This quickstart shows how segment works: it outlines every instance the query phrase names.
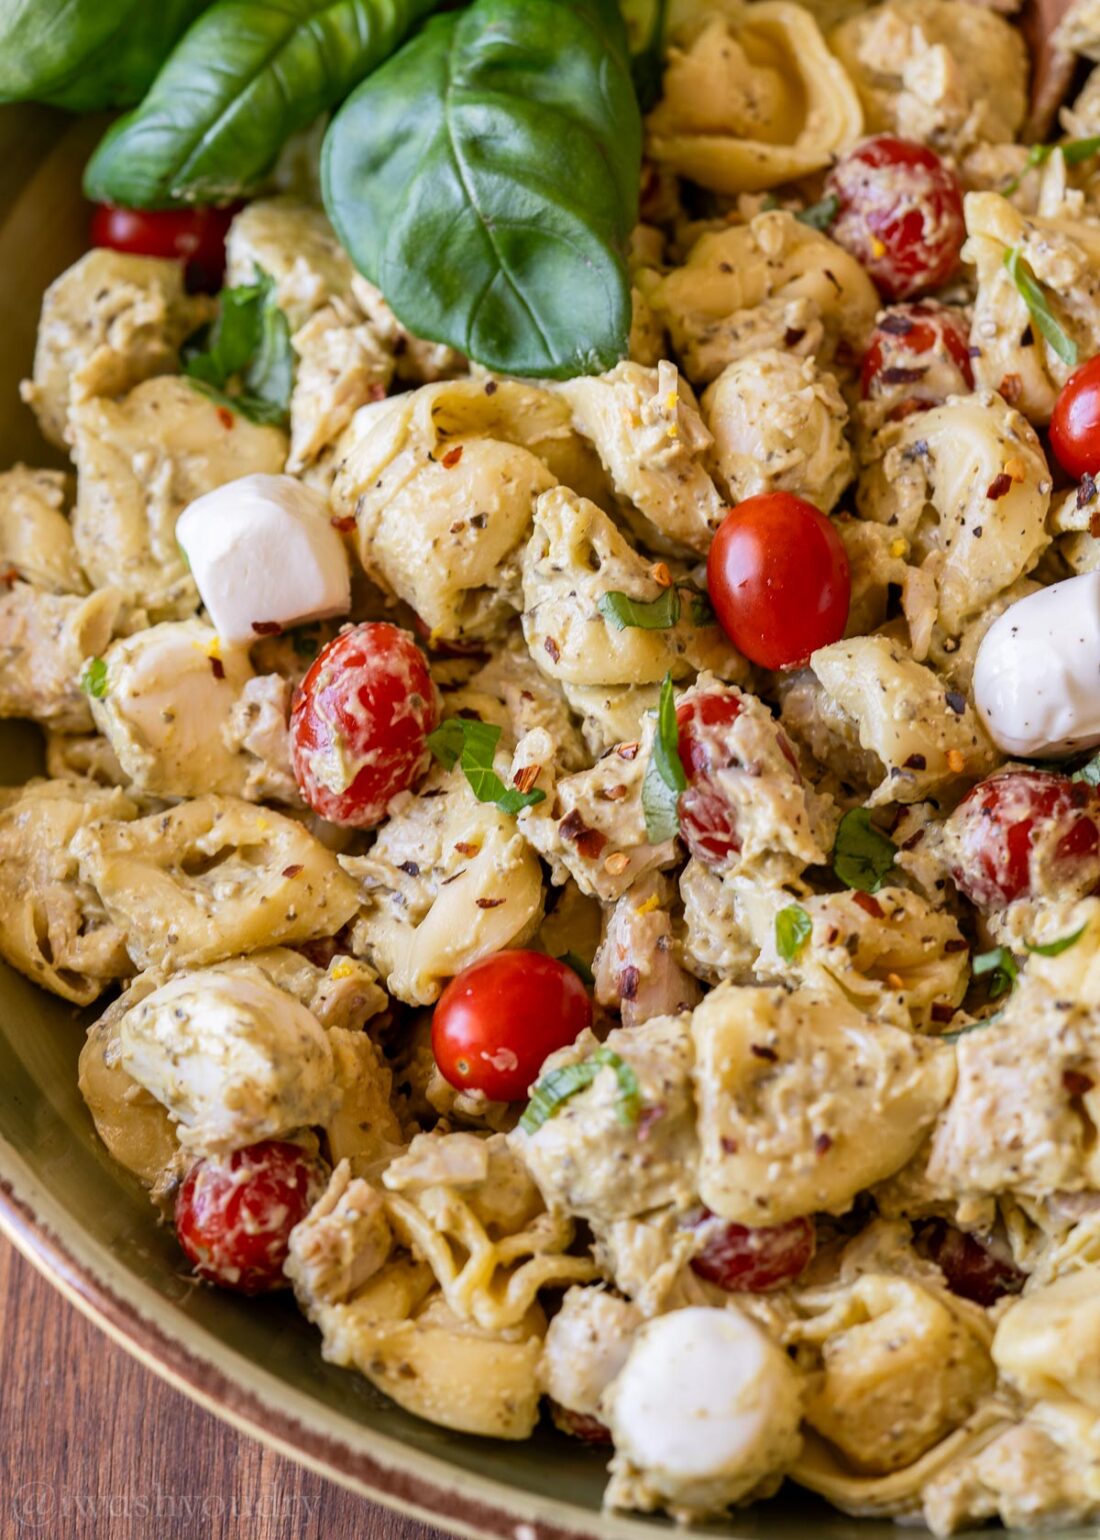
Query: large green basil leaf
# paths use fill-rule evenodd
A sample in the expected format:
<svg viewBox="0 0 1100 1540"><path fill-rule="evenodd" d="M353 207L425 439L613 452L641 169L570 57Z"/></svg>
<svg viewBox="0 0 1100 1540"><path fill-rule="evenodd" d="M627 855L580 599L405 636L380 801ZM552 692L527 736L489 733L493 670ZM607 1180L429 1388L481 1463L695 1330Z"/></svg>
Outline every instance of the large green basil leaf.
<svg viewBox="0 0 1100 1540"><path fill-rule="evenodd" d="M343 99L362 77L389 55L417 21L434 8L438 0L218 0L189 31L161 71L142 106L112 127L85 170L85 191L91 199L152 208L178 202L210 203L230 199L253 187L270 168L287 138Z"/></svg>
<svg viewBox="0 0 1100 1540"><path fill-rule="evenodd" d="M168 53L193 19L210 4L208 0L75 0L0 0L0 101L32 100L83 112L131 105L142 98Z"/></svg>
<svg viewBox="0 0 1100 1540"><path fill-rule="evenodd" d="M322 178L328 212L355 263L381 290L401 321L416 335L452 345L483 365L512 374L560 378L608 369L625 354L630 323L630 287L623 251L637 214L642 130L619 9L600 0L477 0L466 11L438 16L354 93L331 124L323 151Z"/></svg>

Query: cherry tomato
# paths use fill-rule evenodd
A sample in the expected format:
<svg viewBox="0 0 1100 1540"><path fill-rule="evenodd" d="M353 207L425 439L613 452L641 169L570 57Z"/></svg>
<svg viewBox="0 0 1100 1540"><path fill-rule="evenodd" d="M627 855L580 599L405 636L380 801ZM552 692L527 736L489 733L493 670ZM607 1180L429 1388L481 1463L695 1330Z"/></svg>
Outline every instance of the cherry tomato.
<svg viewBox="0 0 1100 1540"><path fill-rule="evenodd" d="M524 1098L550 1054L570 1044L592 1023L592 1005L581 979L569 966L544 954L523 950L510 950L489 955L462 971L447 985L435 1009L432 1024L432 1048L439 1069L449 1083L459 1089L480 1091L494 1101L514 1101Z"/></svg>
<svg viewBox="0 0 1100 1540"><path fill-rule="evenodd" d="M1083 896L1100 884L1100 795L1093 787L1053 772L1029 769L1005 771L982 782L967 794L947 821L945 832L952 875L962 894L982 909L998 909L1022 897Z"/></svg>
<svg viewBox="0 0 1100 1540"><path fill-rule="evenodd" d="M298 1144L269 1139L233 1152L224 1158L204 1157L190 1169L177 1194L174 1219L179 1243L199 1275L215 1285L252 1295L282 1286L290 1232L302 1220L324 1191L327 1173L320 1163L310 1158Z"/></svg>
<svg viewBox="0 0 1100 1540"><path fill-rule="evenodd" d="M951 1292L985 1307L990 1306L1004 1295L1020 1293L1026 1281L1026 1276L1007 1255L999 1255L993 1245L938 1220L932 1222L922 1236L922 1242L931 1258L940 1268Z"/></svg>
<svg viewBox="0 0 1100 1540"><path fill-rule="evenodd" d="M730 730L743 711L737 695L716 692L697 695L683 702L677 709L678 747L688 785L679 800L680 832L691 854L708 865L719 865L741 850L742 843L737 825L737 812L717 778L717 771L732 769L755 773L745 765L732 740ZM779 745L797 779L801 780L796 754L782 730L776 729Z"/></svg>
<svg viewBox="0 0 1100 1540"><path fill-rule="evenodd" d="M861 391L863 398L894 402L890 415L894 420L942 404L948 395L970 392L974 385L966 325L959 311L928 300L889 308L880 315L862 364Z"/></svg>
<svg viewBox="0 0 1100 1540"><path fill-rule="evenodd" d="M391 798L410 787L425 773L430 759L425 740L439 721L439 698L424 657L408 632L386 622L370 622L343 631L320 651L295 693L290 722L292 760L296 779L307 804L328 822L365 829L379 823Z"/></svg>
<svg viewBox="0 0 1100 1540"><path fill-rule="evenodd" d="M944 284L956 271L965 234L962 191L959 180L934 151L922 145L883 133L864 141L835 165L826 182L826 193L839 198L839 213L828 234L859 260L886 299L901 300Z"/></svg>
<svg viewBox="0 0 1100 1540"><path fill-rule="evenodd" d="M237 203L221 207L204 206L157 210L140 210L102 204L94 206L91 224L92 245L136 255L182 260L186 266L191 287L214 291L220 288L225 269L225 239L232 220L243 205Z"/></svg>
<svg viewBox="0 0 1100 1540"><path fill-rule="evenodd" d="M803 663L814 650L841 639L847 620L850 598L850 570L843 543L830 521L813 505L789 493L780 491L752 496L727 513L714 538L708 555L707 586L719 623L734 645L751 661L771 670Z"/></svg>
<svg viewBox="0 0 1100 1540"><path fill-rule="evenodd" d="M1100 355L1091 359L1073 373L1061 390L1055 404L1050 424L1050 441L1057 459L1066 472L1077 479L1100 474Z"/></svg>
<svg viewBox="0 0 1100 1540"><path fill-rule="evenodd" d="M814 1225L809 1217L800 1217L774 1227L751 1228L721 1220L708 1213L695 1226L706 1236L703 1248L692 1260L691 1267L702 1278L728 1291L764 1292L784 1286L802 1273L814 1255L816 1241Z"/></svg>

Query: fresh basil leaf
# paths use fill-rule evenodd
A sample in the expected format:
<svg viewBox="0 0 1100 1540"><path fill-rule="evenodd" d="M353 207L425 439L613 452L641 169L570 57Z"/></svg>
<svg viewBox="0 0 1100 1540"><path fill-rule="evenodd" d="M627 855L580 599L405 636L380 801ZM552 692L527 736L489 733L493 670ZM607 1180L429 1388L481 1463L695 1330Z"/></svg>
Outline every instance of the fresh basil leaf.
<svg viewBox="0 0 1100 1540"><path fill-rule="evenodd" d="M1078 360L1078 347L1061 327L1049 305L1044 287L1037 279L1018 248L1012 247L1006 251L1004 262L1037 328L1059 359L1068 367L1074 367Z"/></svg>
<svg viewBox="0 0 1100 1540"><path fill-rule="evenodd" d="M716 624L716 615L708 593L703 590L693 589L691 602L692 616L692 623L699 628Z"/></svg>
<svg viewBox="0 0 1100 1540"><path fill-rule="evenodd" d="M572 969L582 980L590 990L594 987L595 981L593 970L585 960L573 951L568 951L558 959Z"/></svg>
<svg viewBox="0 0 1100 1540"><path fill-rule="evenodd" d="M615 629L638 628L647 630L670 629L680 620L681 606L678 589L673 584L651 601L635 600L622 591L608 591L599 596L598 607L600 612Z"/></svg>
<svg viewBox="0 0 1100 1540"><path fill-rule="evenodd" d="M634 1071L619 1055L602 1045L586 1060L551 1071L536 1084L519 1125L525 1133L532 1134L559 1111L565 1102L591 1085L603 1068L612 1068L618 1081L617 1115L621 1123L630 1126L637 1122L641 1105L640 1088Z"/></svg>
<svg viewBox="0 0 1100 1540"><path fill-rule="evenodd" d="M830 194L819 201L795 213L795 218L800 222L816 230L824 232L830 228L837 218L840 208L840 199L834 194Z"/></svg>
<svg viewBox="0 0 1100 1540"><path fill-rule="evenodd" d="M631 61L631 71L640 108L647 113L659 100L662 87L665 51L665 31L670 0L656 0L647 38L641 50L634 54Z"/></svg>
<svg viewBox="0 0 1100 1540"><path fill-rule="evenodd" d="M1082 925L1078 930L1066 936L1044 944L1036 944L1026 943L1027 951L1032 954L1047 957L1055 957L1060 955L1076 944L1085 932L1087 925Z"/></svg>
<svg viewBox="0 0 1100 1540"><path fill-rule="evenodd" d="M1051 149L1060 149L1066 164L1070 166L1078 165L1100 153L1100 135L1067 140L1059 145L1054 145Z"/></svg>
<svg viewBox="0 0 1100 1540"><path fill-rule="evenodd" d="M141 99L176 41L211 0L71 0L0 0L0 101L36 101L78 112L94 112L129 106Z"/></svg>
<svg viewBox="0 0 1100 1540"><path fill-rule="evenodd" d="M779 911L775 919L775 935L777 952L784 962L792 962L812 933L812 920L807 911L799 905L790 905Z"/></svg>
<svg viewBox="0 0 1100 1540"><path fill-rule="evenodd" d="M678 748L679 739L674 692L670 675L666 675L660 691L656 730L651 753L643 778L642 803L648 841L655 845L675 837L679 831L678 807L680 794L686 789L687 783Z"/></svg>
<svg viewBox="0 0 1100 1540"><path fill-rule="evenodd" d="M641 156L641 128L621 18L612 0L477 0L467 9L438 16L354 92L330 125L322 156L323 197L331 219L358 269L379 287L399 319L417 336L451 345L478 362L501 373L556 378L606 371L625 355L631 321L630 279L623 254L636 218Z"/></svg>
<svg viewBox="0 0 1100 1540"><path fill-rule="evenodd" d="M82 691L95 698L100 699L106 694L107 686L107 663L103 657L93 657L81 675L79 683Z"/></svg>
<svg viewBox="0 0 1100 1540"><path fill-rule="evenodd" d="M262 271L256 282L221 291L218 319L185 346L182 353L185 374L204 394L262 424L286 425L294 380L294 359L289 323L277 303L274 281Z"/></svg>
<svg viewBox="0 0 1100 1540"><path fill-rule="evenodd" d="M1070 780L1077 782L1082 782L1094 786L1100 786L1100 753L1071 775Z"/></svg>
<svg viewBox="0 0 1100 1540"><path fill-rule="evenodd" d="M835 874L847 887L873 894L880 889L893 866L897 847L894 842L872 825L869 811L865 808L856 808L846 813L840 820L832 854L832 863Z"/></svg>
<svg viewBox="0 0 1100 1540"><path fill-rule="evenodd" d="M975 977L989 976L988 997L993 1000L1008 992L1013 988L1019 972L1015 959L1010 951L1002 946L977 955L973 958L972 971Z"/></svg>
<svg viewBox="0 0 1100 1540"><path fill-rule="evenodd" d="M545 799L545 792L538 787L524 793L514 787L506 787L496 772L493 763L495 751L501 735L501 727L468 718L447 718L426 740L429 750L449 771L458 763L479 802L495 804L503 813L513 816L523 809L536 805Z"/></svg>
<svg viewBox="0 0 1100 1540"><path fill-rule="evenodd" d="M225 201L255 187L270 169L287 139L340 102L359 81L391 54L416 23L436 7L438 0L218 0L196 20L169 58L139 108L111 127L86 168L84 186L88 198L142 208Z"/></svg>

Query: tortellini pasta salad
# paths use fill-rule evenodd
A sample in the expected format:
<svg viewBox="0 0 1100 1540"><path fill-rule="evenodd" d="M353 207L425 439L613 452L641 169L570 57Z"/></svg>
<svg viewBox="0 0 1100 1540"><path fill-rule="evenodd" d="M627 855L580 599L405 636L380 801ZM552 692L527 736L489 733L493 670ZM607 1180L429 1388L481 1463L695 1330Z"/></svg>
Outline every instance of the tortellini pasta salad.
<svg viewBox="0 0 1100 1540"><path fill-rule="evenodd" d="M465 1434L524 1441L543 1417L608 1460L608 1505L702 1522L795 1484L853 1515L890 1516L944 1535L990 1520L1037 1529L1100 1520L1100 76L1100 8L1072 4L1055 42L1083 60L1080 95L1038 131L1030 118L1031 60L1012 5L950 0L673 0L646 135L640 220L627 253L633 308L629 355L603 374L511 378L407 328L343 250L306 177L286 172L229 220L221 294L200 291L180 261L107 240L48 285L25 399L62 469L15 466L0 475L0 713L41 726L45 773L0 792L0 956L86 1016L79 1086L102 1142L152 1202L202 1280L249 1296L285 1287L318 1330L320 1351L420 1417Z"/></svg>

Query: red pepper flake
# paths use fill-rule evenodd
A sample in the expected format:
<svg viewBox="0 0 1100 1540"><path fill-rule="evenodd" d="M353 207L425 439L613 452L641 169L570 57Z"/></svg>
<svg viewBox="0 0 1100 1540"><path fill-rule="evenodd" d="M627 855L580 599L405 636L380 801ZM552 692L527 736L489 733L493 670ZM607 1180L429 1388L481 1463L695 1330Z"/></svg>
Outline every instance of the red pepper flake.
<svg viewBox="0 0 1100 1540"><path fill-rule="evenodd" d="M227 431L234 429L236 419L234 413L227 407L223 405L219 405L216 409L216 414L221 425Z"/></svg>
<svg viewBox="0 0 1100 1540"><path fill-rule="evenodd" d="M222 659L216 656L210 656L209 660L210 662L213 674L216 680L223 680L225 677L225 668Z"/></svg>
<svg viewBox="0 0 1100 1540"><path fill-rule="evenodd" d="M881 316L877 323L877 329L889 335L905 337L913 330L915 324L909 316L898 312L887 312Z"/></svg>
<svg viewBox="0 0 1100 1540"><path fill-rule="evenodd" d="M542 767L537 764L531 764L518 769L513 778L513 784L521 793L525 794L532 790Z"/></svg>
<svg viewBox="0 0 1100 1540"><path fill-rule="evenodd" d="M603 789L599 794L602 800L613 802L619 801L626 797L628 793L628 787L624 784L620 783Z"/></svg>
<svg viewBox="0 0 1100 1540"><path fill-rule="evenodd" d="M329 521L333 528L342 533L349 533L355 530L356 526L356 520L353 514L344 516L332 516Z"/></svg>
<svg viewBox="0 0 1100 1540"><path fill-rule="evenodd" d="M888 419L892 422L900 422L908 417L931 408L932 403L913 396L907 396L894 405L888 413Z"/></svg>
<svg viewBox="0 0 1100 1540"><path fill-rule="evenodd" d="M1095 479L1090 473L1085 473L1078 486L1076 496L1076 506L1078 510L1083 509L1096 495L1097 488Z"/></svg>
<svg viewBox="0 0 1100 1540"><path fill-rule="evenodd" d="M296 876L304 869L301 863L294 863L283 869L282 874L283 878L292 878Z"/></svg>
<svg viewBox="0 0 1100 1540"><path fill-rule="evenodd" d="M479 898L475 901L478 908L484 910L489 910L504 904L506 900L503 898Z"/></svg>
<svg viewBox="0 0 1100 1540"><path fill-rule="evenodd" d="M737 1141L731 1137L727 1136L721 1136L720 1141L721 1148L724 1154L729 1155L733 1155L737 1153L739 1148Z"/></svg>
<svg viewBox="0 0 1100 1540"><path fill-rule="evenodd" d="M259 636L269 636L280 635L282 631L282 627L280 623L272 621L256 621L251 623L252 630Z"/></svg>
<svg viewBox="0 0 1100 1540"><path fill-rule="evenodd" d="M617 748L616 753L622 759L628 761L633 761L637 756L640 745L637 741L620 744Z"/></svg>
<svg viewBox="0 0 1100 1540"><path fill-rule="evenodd" d="M578 810L574 809L559 823L559 831L562 837L574 843L581 855L588 859L597 859L607 843L607 838L600 832L591 828L585 824Z"/></svg>
<svg viewBox="0 0 1100 1540"><path fill-rule="evenodd" d="M828 931L826 937L826 941L828 945L834 944L837 940L839 936L839 930L836 926L831 926Z"/></svg>
<svg viewBox="0 0 1100 1540"><path fill-rule="evenodd" d="M967 951L969 948L967 941L962 938L951 938L946 941L944 947L944 951L949 954Z"/></svg>
<svg viewBox="0 0 1100 1540"><path fill-rule="evenodd" d="M450 450L442 457L441 462L442 466L446 469L451 469L458 465L462 457L464 446L460 444L454 447Z"/></svg>
<svg viewBox="0 0 1100 1540"><path fill-rule="evenodd" d="M925 829L919 828L903 842L900 847L902 851L909 851L916 848L923 840L925 836Z"/></svg>
<svg viewBox="0 0 1100 1540"><path fill-rule="evenodd" d="M554 638L549 636L545 638L544 649L555 663L559 661L560 655L560 650Z"/></svg>
<svg viewBox="0 0 1100 1540"><path fill-rule="evenodd" d="M1068 1095L1072 1097L1083 1097L1094 1087L1094 1081L1086 1074L1076 1070L1070 1069L1063 1072L1062 1079L1063 1086Z"/></svg>
<svg viewBox="0 0 1100 1540"><path fill-rule="evenodd" d="M665 1104L658 1103L645 1106L639 1114L637 1125L637 1138L640 1143L648 1139L654 1126L666 1116L667 1108Z"/></svg>
<svg viewBox="0 0 1100 1540"><path fill-rule="evenodd" d="M1013 484L1013 478L1005 472L1001 472L995 477L986 490L986 498L991 501L998 501L1011 491Z"/></svg>
<svg viewBox="0 0 1100 1540"><path fill-rule="evenodd" d="M638 968L632 965L625 966L619 976L619 992L622 1000L632 1001L636 998L641 976Z"/></svg>
<svg viewBox="0 0 1100 1540"><path fill-rule="evenodd" d="M880 376L881 382L888 385L909 384L919 383L928 372L928 366L919 365L915 366L890 366L881 371Z"/></svg>
<svg viewBox="0 0 1100 1540"><path fill-rule="evenodd" d="M461 841L455 843L455 849L462 854L468 856L476 855L480 851L480 846L475 843Z"/></svg>
<svg viewBox="0 0 1100 1540"><path fill-rule="evenodd" d="M931 1019L938 1024L947 1024L953 1020L955 1013L955 1007L946 1002L934 1003L931 1009Z"/></svg>
<svg viewBox="0 0 1100 1540"><path fill-rule="evenodd" d="M815 1137L814 1144L814 1151L818 1157L822 1157L829 1152L833 1145L833 1140L831 1136L826 1133L820 1133Z"/></svg>
<svg viewBox="0 0 1100 1540"><path fill-rule="evenodd" d="M860 891L853 891L852 896L853 902L867 914L872 917L879 919L884 918L884 912L879 902L870 894Z"/></svg>
<svg viewBox="0 0 1100 1540"><path fill-rule="evenodd" d="M751 1055L770 1063L775 1063L778 1059L777 1053L771 1048L765 1045L757 1044L751 1044L750 1049Z"/></svg>
<svg viewBox="0 0 1100 1540"><path fill-rule="evenodd" d="M787 348L793 349L803 340L806 334L804 329L800 328L788 327L785 332L784 337L784 343Z"/></svg>
<svg viewBox="0 0 1100 1540"><path fill-rule="evenodd" d="M1015 373L1009 373L1004 376L998 388L998 392L1009 405L1016 405L1021 397L1023 387L1021 377Z"/></svg>
<svg viewBox="0 0 1100 1540"><path fill-rule="evenodd" d="M672 583L672 576L667 563L660 561L651 566L650 575L662 589L668 589Z"/></svg>
<svg viewBox="0 0 1100 1540"><path fill-rule="evenodd" d="M17 569L13 565L0 574L0 581L10 588L18 580L20 575Z"/></svg>

